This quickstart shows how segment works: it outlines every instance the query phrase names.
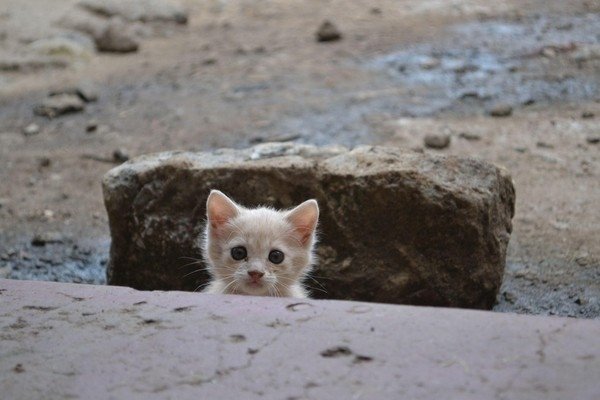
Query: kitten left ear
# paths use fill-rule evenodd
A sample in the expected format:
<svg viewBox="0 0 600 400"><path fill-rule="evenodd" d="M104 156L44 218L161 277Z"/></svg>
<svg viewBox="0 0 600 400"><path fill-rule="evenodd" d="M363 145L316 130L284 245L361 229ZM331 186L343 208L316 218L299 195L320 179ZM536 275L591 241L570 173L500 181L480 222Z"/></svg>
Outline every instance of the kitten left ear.
<svg viewBox="0 0 600 400"><path fill-rule="evenodd" d="M286 217L292 224L299 237L301 244L305 245L309 243L316 228L319 215L319 210L317 201L313 199L304 202L289 212Z"/></svg>
<svg viewBox="0 0 600 400"><path fill-rule="evenodd" d="M234 202L221 192L217 190L212 190L208 196L206 208L207 210L207 215L211 228L219 230L218 229L224 225L233 218L238 215L239 209L235 202Z"/></svg>

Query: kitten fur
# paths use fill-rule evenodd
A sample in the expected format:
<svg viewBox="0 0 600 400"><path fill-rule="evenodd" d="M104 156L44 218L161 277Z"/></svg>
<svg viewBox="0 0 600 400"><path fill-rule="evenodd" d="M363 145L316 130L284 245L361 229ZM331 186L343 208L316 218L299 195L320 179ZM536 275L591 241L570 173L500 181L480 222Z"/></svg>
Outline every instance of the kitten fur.
<svg viewBox="0 0 600 400"><path fill-rule="evenodd" d="M279 211L264 207L250 209L240 206L218 190L212 190L207 201L207 222L203 246L205 260L209 271L213 279L203 292L215 294L231 294L305 298L309 296L301 282L313 265L319 209L316 200L308 200L291 210ZM269 254L275 250L283 252L284 260L278 264L271 262ZM239 260L234 259L233 248L242 247L246 250L246 256Z"/></svg>

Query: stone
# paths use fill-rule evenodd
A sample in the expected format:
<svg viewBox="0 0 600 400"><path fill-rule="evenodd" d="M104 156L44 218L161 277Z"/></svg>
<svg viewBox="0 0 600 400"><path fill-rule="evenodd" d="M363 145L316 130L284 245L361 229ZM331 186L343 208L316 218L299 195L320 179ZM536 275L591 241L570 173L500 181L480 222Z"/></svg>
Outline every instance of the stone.
<svg viewBox="0 0 600 400"><path fill-rule="evenodd" d="M445 134L441 133L439 134L427 134L424 138L424 143L426 147L436 149L442 149L447 148L450 144L451 140L451 136L449 134Z"/></svg>
<svg viewBox="0 0 600 400"><path fill-rule="evenodd" d="M65 240L64 236L59 232L48 231L50 232L44 232L36 234L31 240L31 244L35 246L45 246L46 244L61 243Z"/></svg>
<svg viewBox="0 0 600 400"><path fill-rule="evenodd" d="M91 82L87 81L83 81L76 85L51 91L48 95L53 96L63 94L76 95L80 97L84 102L94 102L98 100L98 88Z"/></svg>
<svg viewBox="0 0 600 400"><path fill-rule="evenodd" d="M134 52L139 49L139 43L125 23L117 18L113 18L107 25L102 33L97 37L95 39L97 49L102 52L110 52L123 53Z"/></svg>
<svg viewBox="0 0 600 400"><path fill-rule="evenodd" d="M26 136L30 136L37 135L40 131L40 126L34 123L30 123L25 127L23 129L23 134Z"/></svg>
<svg viewBox="0 0 600 400"><path fill-rule="evenodd" d="M49 118L53 118L64 114L78 112L82 111L84 109L85 105L78 95L62 94L61 95L51 96L45 99L41 103L34 107L34 113L41 116L45 116Z"/></svg>
<svg viewBox="0 0 600 400"><path fill-rule="evenodd" d="M121 163L128 161L130 157L129 156L126 150L120 148L113 151L112 158L114 162Z"/></svg>
<svg viewBox="0 0 600 400"><path fill-rule="evenodd" d="M468 141L477 141L481 140L481 135L473 132L468 132L464 131L466 132L461 132L459 135L459 137Z"/></svg>
<svg viewBox="0 0 600 400"><path fill-rule="evenodd" d="M507 117L511 115L513 111L513 106L507 103L497 103L493 105L488 109L488 113L490 116L497 117Z"/></svg>
<svg viewBox="0 0 600 400"><path fill-rule="evenodd" d="M341 301L295 300L264 297L211 295L176 292L143 292L121 287L10 280L0 280L0 346L3 355L0 359L2 396L7 399L72 398L93 400L106 398L123 399L148 398L181 399L347 399L354 398L377 399L396 398L419 399L597 399L600 320L534 316L452 309L402 306Z"/></svg>
<svg viewBox="0 0 600 400"><path fill-rule="evenodd" d="M186 9L180 2L172 0L129 0L125 1L117 0L83 0L78 4L83 8L102 16L109 17L118 16L130 21L153 22L153 21L166 22L170 22L180 24L188 23L189 13Z"/></svg>
<svg viewBox="0 0 600 400"><path fill-rule="evenodd" d="M200 238L204 228L206 199L210 189L220 189L247 207L268 204L278 208L286 208L310 198L317 198L321 208L319 262L308 285L326 292L314 291L315 297L397 303L482 308L490 308L494 303L502 279L514 208L515 195L511 178L505 170L475 159L417 153L402 149L364 146L349 151L339 147L322 148L290 143L266 143L244 150L222 149L207 153L168 152L138 157L109 171L103 179L103 191L112 239L110 260L107 273L109 283L148 290L194 290L209 279L200 264L186 266L188 258L201 259Z"/></svg>
<svg viewBox="0 0 600 400"><path fill-rule="evenodd" d="M419 65L422 69L429 70L434 69L440 66L441 62L439 58L433 57L425 57L424 59L420 61Z"/></svg>
<svg viewBox="0 0 600 400"><path fill-rule="evenodd" d="M591 119L595 117L595 113L590 111L583 111L581 114L581 118L584 119Z"/></svg>
<svg viewBox="0 0 600 400"><path fill-rule="evenodd" d="M337 41L342 39L342 34L334 24L330 21L326 20L320 26L316 33L316 40L319 42L326 42Z"/></svg>
<svg viewBox="0 0 600 400"><path fill-rule="evenodd" d="M596 144L600 143L600 134L590 134L586 136L586 139L587 143L592 144Z"/></svg>

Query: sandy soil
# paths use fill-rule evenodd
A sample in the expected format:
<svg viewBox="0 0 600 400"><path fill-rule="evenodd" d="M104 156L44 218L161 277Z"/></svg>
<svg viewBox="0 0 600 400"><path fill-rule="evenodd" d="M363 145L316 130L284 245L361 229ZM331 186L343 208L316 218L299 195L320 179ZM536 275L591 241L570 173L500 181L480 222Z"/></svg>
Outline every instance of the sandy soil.
<svg viewBox="0 0 600 400"><path fill-rule="evenodd" d="M218 147L245 147L252 143L289 136L299 142L320 144L339 143L349 146L367 143L408 147L415 150L479 157L504 166L513 174L517 193L517 207L505 279L496 310L595 318L600 316L600 152L600 144L594 142L600 133L600 1L477 1L365 1L215 1L187 1L191 19L186 26L162 24L143 34L140 51L122 55L99 53L74 61L68 68L43 68L30 71L0 71L0 277L103 283L109 240L106 216L103 208L100 179L114 164L107 162L117 148L130 155L173 149L202 150ZM76 7L76 1L0 1L0 58L26 53L30 42L66 32L57 22ZM33 107L53 91L84 81L94 82L100 97L82 112L50 119L34 115ZM335 23L344 36L340 42L316 43L314 32L326 18ZM427 149L422 142L427 134L450 135L451 145L441 150ZM513 114L503 118L491 117L487 111L497 103L509 103ZM36 247L31 243L36 234L58 235L58 242ZM39 134L25 136L23 129L32 122L40 126Z"/></svg>

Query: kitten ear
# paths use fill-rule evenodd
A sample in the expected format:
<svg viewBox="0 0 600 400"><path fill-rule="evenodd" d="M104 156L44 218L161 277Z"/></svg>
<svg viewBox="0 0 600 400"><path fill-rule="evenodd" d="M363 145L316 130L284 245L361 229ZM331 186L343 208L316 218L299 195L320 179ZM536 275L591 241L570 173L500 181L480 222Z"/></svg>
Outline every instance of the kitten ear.
<svg viewBox="0 0 600 400"><path fill-rule="evenodd" d="M212 229L218 229L221 227L234 217L238 215L239 211L239 206L220 191L216 190L211 190L207 200L207 205L206 205L208 221Z"/></svg>
<svg viewBox="0 0 600 400"><path fill-rule="evenodd" d="M319 215L319 210L317 201L313 199L304 202L292 210L288 212L287 217L286 215L287 220L291 222L299 238L302 245L305 245L309 243L316 228Z"/></svg>

